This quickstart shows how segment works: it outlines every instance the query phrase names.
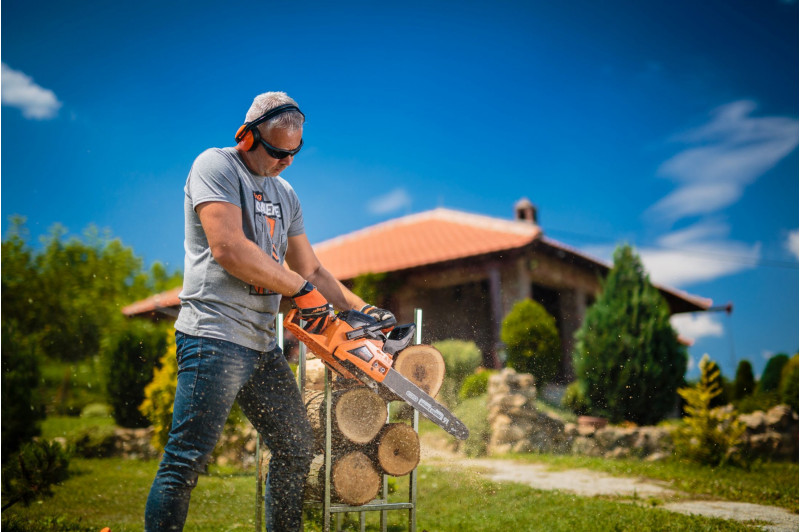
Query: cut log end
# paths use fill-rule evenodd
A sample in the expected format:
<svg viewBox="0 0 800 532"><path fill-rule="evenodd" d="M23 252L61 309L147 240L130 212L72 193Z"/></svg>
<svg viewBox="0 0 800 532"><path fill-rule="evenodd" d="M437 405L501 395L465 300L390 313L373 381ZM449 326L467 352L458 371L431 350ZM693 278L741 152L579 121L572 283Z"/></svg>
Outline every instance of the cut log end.
<svg viewBox="0 0 800 532"><path fill-rule="evenodd" d="M380 475L369 458L363 452L355 451L345 455L336 461L331 471L331 484L334 491L340 500L348 504L358 506L368 503L376 497L380 488Z"/></svg>
<svg viewBox="0 0 800 532"><path fill-rule="evenodd" d="M394 476L402 476L410 473L420 462L420 444L418 435L411 426L403 423L393 423L385 426L376 439L375 452L375 458L378 465L386 474Z"/></svg>
<svg viewBox="0 0 800 532"><path fill-rule="evenodd" d="M372 440L385 423L388 415L386 404L383 399L366 387L357 387L342 392L334 407L334 417L338 428L344 437L353 443L364 444Z"/></svg>
<svg viewBox="0 0 800 532"><path fill-rule="evenodd" d="M445 374L445 365L443 357L437 349L430 345L420 344L410 346L397 353L393 364L393 368L432 397L436 396L442 385Z"/></svg>

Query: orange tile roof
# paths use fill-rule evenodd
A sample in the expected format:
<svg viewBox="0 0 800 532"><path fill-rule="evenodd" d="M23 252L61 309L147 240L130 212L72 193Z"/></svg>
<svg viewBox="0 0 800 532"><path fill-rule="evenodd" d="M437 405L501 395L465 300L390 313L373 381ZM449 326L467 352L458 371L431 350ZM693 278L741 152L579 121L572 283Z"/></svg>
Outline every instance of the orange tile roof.
<svg viewBox="0 0 800 532"><path fill-rule="evenodd" d="M540 228L532 223L500 219L442 208L432 210L392 220L317 244L313 247L322 264L338 279L350 279L364 273L380 273L401 270L456 259L523 247L531 242L541 234Z"/></svg>

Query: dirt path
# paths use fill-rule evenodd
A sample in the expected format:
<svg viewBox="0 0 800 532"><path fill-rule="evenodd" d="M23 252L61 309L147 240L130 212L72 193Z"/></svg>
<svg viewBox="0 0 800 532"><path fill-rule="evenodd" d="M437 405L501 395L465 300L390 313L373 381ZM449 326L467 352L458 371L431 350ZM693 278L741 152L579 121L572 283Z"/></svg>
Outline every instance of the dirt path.
<svg viewBox="0 0 800 532"><path fill-rule="evenodd" d="M583 469L552 471L543 465L488 458L472 459L438 448L435 443L431 445L422 444L422 461L427 464L447 467L470 468L495 481L522 483L541 490L557 490L585 496L604 496L669 498L681 494L654 482L632 478L616 477L600 472ZM657 508L685 514L694 514L744 522L757 521L762 522L761 529L772 531L798 531L798 515L781 508L754 504L725 501L682 500L658 505Z"/></svg>

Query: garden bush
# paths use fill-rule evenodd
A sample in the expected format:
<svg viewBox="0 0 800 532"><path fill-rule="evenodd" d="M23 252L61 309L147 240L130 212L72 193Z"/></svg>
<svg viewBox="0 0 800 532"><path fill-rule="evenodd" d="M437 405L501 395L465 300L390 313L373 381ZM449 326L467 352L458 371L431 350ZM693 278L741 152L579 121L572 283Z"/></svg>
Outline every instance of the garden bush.
<svg viewBox="0 0 800 532"><path fill-rule="evenodd" d="M455 408L453 412L468 428L470 432L468 439L458 443L468 457L474 457L486 454L488 443L491 435L488 420L487 395L476 396L465 400Z"/></svg>
<svg viewBox="0 0 800 532"><path fill-rule="evenodd" d="M461 401L486 394L488 389L488 383L490 376L497 372L492 370L484 370L468 376L464 380L458 394L459 398Z"/></svg>
<svg viewBox="0 0 800 532"><path fill-rule="evenodd" d="M505 344L508 357L506 365L514 369L518 372L534 374L536 384L543 384L552 381L558 371L561 354L561 342L554 317L547 313L542 305L530 299L526 299L516 303L502 322L501 331L501 339Z"/></svg>
<svg viewBox="0 0 800 532"><path fill-rule="evenodd" d="M627 420L642 425L655 424L662 419L674 408L677 388L682 384L688 357L686 347L681 344L669 321L670 313L668 305L657 289L651 285L640 260L631 247L626 245L618 248L614 255L614 265L602 284L602 291L595 303L588 309L584 322L576 334L576 345L574 356L576 379L583 383L591 414L609 417L612 422Z"/></svg>
<svg viewBox="0 0 800 532"><path fill-rule="evenodd" d="M142 320L130 320L111 342L107 355L108 378L106 388L114 419L120 426L133 428L148 426L148 421L138 409L144 399L144 388L153 378L153 372L167 348L167 335L164 328Z"/></svg>
<svg viewBox="0 0 800 532"><path fill-rule="evenodd" d="M713 399L721 394L719 367L704 355L699 364L701 372L700 381L693 387L679 388L678 393L686 402L684 409L686 415L681 426L675 429L672 436L677 454L695 462L712 465L723 465L727 463L742 465L741 437L746 429L745 425L737 419L736 410L721 408L712 408Z"/></svg>
<svg viewBox="0 0 800 532"><path fill-rule="evenodd" d="M562 406L572 411L577 415L583 415L587 414L590 408L590 404L586 394L583 381L575 380L566 389L562 401Z"/></svg>
<svg viewBox="0 0 800 532"><path fill-rule="evenodd" d="M70 434L67 438L68 447L70 452L76 456L87 458L104 458L113 456L115 444L115 430L113 426L93 426L80 429Z"/></svg>
<svg viewBox="0 0 800 532"><path fill-rule="evenodd" d="M446 373L446 377L460 385L467 376L475 372L482 362L482 354L475 342L456 339L447 339L432 344L442 355L445 363Z"/></svg>
<svg viewBox="0 0 800 532"><path fill-rule="evenodd" d="M455 339L445 339L432 345L441 352L445 363L445 379L439 392L439 398L446 404L452 406L458 402L458 392L465 378L475 372L480 366L483 360L481 352L475 342Z"/></svg>
<svg viewBox="0 0 800 532"><path fill-rule="evenodd" d="M762 411L766 412L775 406L781 403L781 399L779 394L776 390L769 392L762 392L747 396L740 400L734 403L736 409L739 413L744 414L751 413L755 411Z"/></svg>

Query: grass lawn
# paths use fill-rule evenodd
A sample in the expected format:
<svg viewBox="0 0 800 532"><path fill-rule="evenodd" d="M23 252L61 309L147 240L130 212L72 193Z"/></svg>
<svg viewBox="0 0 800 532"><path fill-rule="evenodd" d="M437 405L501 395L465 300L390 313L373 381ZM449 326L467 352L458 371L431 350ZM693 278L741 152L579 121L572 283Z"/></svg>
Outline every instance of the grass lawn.
<svg viewBox="0 0 800 532"><path fill-rule="evenodd" d="M728 521L680 515L649 507L644 503L617 502L536 490L520 485L489 482L474 473L455 473L431 467L420 467L417 530L443 531L528 530L567 531L590 530L748 530L745 526ZM107 525L114 532L141 530L145 502L157 465L157 461L137 461L117 459L74 459L71 463L72 477L56 488L54 497L28 506L17 505L3 512L3 530L49 530L96 531ZM253 530L255 510L255 482L253 473L237 473L213 469L210 475L202 477L194 493L186 531ZM389 513L391 531L407 530L407 511L393 511ZM407 491L407 477L398 480L398 489L393 499L402 501ZM370 514L367 519L367 530L379 529L378 514ZM357 514L348 514L344 521L347 528L357 529ZM308 519L305 530L320 530L319 520Z"/></svg>

